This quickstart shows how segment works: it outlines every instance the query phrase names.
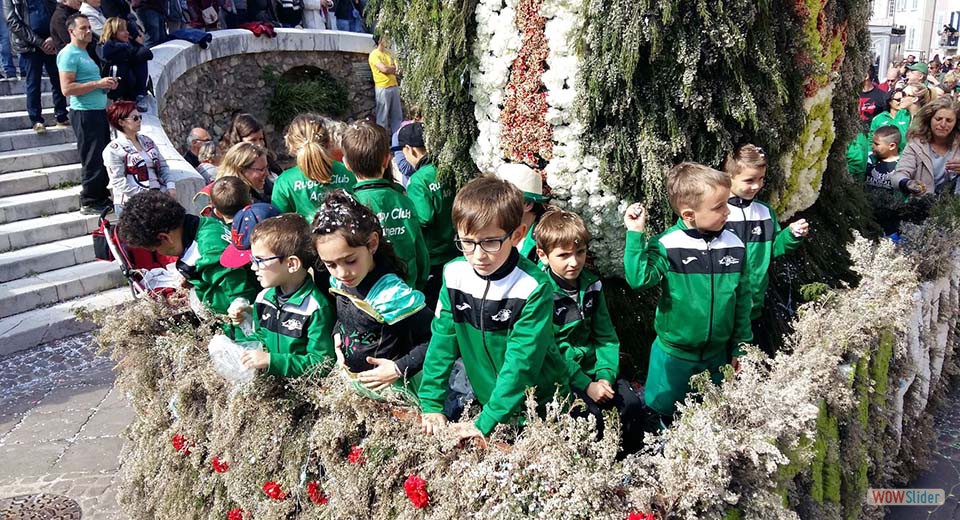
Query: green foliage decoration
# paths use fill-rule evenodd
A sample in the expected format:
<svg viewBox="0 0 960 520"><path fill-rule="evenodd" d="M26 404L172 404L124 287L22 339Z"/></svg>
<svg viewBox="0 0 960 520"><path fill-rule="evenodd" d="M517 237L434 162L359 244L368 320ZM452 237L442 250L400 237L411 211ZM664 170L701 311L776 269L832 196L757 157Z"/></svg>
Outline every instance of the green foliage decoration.
<svg viewBox="0 0 960 520"><path fill-rule="evenodd" d="M284 128L300 113L310 112L335 117L342 116L347 113L350 107L347 88L326 71L315 67L298 67L280 75L272 68L265 69L263 76L272 91L269 101L268 120L276 128Z"/></svg>

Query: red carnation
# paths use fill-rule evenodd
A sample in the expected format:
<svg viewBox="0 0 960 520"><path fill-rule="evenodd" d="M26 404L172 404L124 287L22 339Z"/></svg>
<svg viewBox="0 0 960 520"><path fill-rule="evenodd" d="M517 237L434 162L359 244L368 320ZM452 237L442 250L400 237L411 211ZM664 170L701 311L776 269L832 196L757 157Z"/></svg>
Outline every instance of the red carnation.
<svg viewBox="0 0 960 520"><path fill-rule="evenodd" d="M214 457L211 462L212 467L216 473L224 473L228 471L229 467L229 463L225 461L221 461L218 457Z"/></svg>
<svg viewBox="0 0 960 520"><path fill-rule="evenodd" d="M192 446L192 442L188 441L183 435L177 434L171 438L172 444L176 451L181 453L184 455L190 455L190 447Z"/></svg>
<svg viewBox="0 0 960 520"><path fill-rule="evenodd" d="M285 500L287 494L283 491L281 487L278 483L273 481L268 481L263 486L263 490L268 497L275 500L281 501Z"/></svg>
<svg viewBox="0 0 960 520"><path fill-rule="evenodd" d="M228 520L243 520L244 515L244 511L239 508L234 508L229 511L227 517Z"/></svg>
<svg viewBox="0 0 960 520"><path fill-rule="evenodd" d="M309 497L311 501L318 505L324 505L328 503L328 498L321 488L318 482L313 481L308 484L307 491Z"/></svg>
<svg viewBox="0 0 960 520"><path fill-rule="evenodd" d="M366 461L363 452L363 448L358 446L353 446L350 451L347 459L349 463L354 464L363 465Z"/></svg>
<svg viewBox="0 0 960 520"><path fill-rule="evenodd" d="M426 487L426 482L421 478L415 475L410 475L406 480L404 484L404 489L407 496L415 508L421 509L427 507L429 500L429 496Z"/></svg>
<svg viewBox="0 0 960 520"><path fill-rule="evenodd" d="M652 513L632 512L628 515L627 520L655 520L654 514Z"/></svg>

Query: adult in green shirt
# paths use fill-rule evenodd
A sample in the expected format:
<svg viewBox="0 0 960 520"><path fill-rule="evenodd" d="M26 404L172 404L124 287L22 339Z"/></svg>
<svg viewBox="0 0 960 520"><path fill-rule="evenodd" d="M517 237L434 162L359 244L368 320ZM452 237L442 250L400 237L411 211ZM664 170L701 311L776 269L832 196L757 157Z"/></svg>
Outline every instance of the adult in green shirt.
<svg viewBox="0 0 960 520"><path fill-rule="evenodd" d="M70 119L75 134L82 167L81 212L85 214L98 214L108 207L112 207L108 189L109 178L101 154L111 140L108 119L106 114L107 98L106 91L117 88L117 79L112 77L102 78L96 64L85 51L93 36L88 18L80 13L69 17L67 26L71 41L57 54L57 65L62 93L69 98L70 106L73 112ZM129 117L141 117L137 114Z"/></svg>

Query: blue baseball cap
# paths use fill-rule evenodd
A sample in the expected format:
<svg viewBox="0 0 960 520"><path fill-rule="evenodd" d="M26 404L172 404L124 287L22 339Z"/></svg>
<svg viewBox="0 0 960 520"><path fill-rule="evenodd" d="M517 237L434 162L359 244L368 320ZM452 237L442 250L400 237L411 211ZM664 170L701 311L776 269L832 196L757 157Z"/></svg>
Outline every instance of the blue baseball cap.
<svg viewBox="0 0 960 520"><path fill-rule="evenodd" d="M231 242L223 252L220 258L220 265L229 268L242 268L251 262L251 248L250 241L254 227L260 222L267 219L282 214L271 205L266 203L256 203L247 206L238 212L232 221Z"/></svg>

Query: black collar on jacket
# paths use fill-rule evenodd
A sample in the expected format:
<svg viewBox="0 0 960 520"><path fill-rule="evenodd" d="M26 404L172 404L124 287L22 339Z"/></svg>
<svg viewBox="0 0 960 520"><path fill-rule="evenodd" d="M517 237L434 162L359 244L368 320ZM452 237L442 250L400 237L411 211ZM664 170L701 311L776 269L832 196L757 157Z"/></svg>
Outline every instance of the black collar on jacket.
<svg viewBox="0 0 960 520"><path fill-rule="evenodd" d="M496 281L504 278L513 271L519 262L520 258L517 248L511 247L510 255L504 264L494 272L486 276L477 273L480 278L490 281ZM505 241L504 246L509 247ZM480 247L479 243L476 247Z"/></svg>
<svg viewBox="0 0 960 520"><path fill-rule="evenodd" d="M739 208L745 208L750 206L754 199L744 199L738 196L734 195L727 200L729 204Z"/></svg>
<svg viewBox="0 0 960 520"><path fill-rule="evenodd" d="M723 231L723 229L716 231L701 231L697 229L693 228L687 228L682 231L689 236L696 239L701 239L706 242L710 242L715 239L718 238Z"/></svg>

